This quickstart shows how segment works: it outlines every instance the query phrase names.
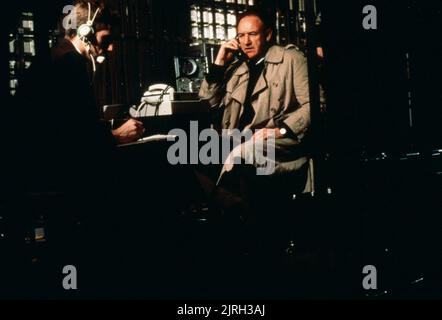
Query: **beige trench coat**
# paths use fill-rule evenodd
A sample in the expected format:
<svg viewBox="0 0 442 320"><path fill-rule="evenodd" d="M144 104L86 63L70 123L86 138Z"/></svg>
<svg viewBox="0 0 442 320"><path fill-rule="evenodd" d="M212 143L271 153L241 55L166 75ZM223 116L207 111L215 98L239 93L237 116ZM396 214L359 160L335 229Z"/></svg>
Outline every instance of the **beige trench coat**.
<svg viewBox="0 0 442 320"><path fill-rule="evenodd" d="M310 124L310 112L307 61L303 54L292 44L285 47L275 45L270 47L265 57L265 67L257 82L251 97L251 104L255 112L255 116L248 128L252 129L259 128L276 128L281 121L292 130L296 137L276 139L276 174L294 171L303 166L309 159L303 150L302 145ZM227 73L234 71L227 83L209 83L204 79L199 94L201 99L206 100L212 108L223 108L222 129L235 129L238 125L243 109L243 105L245 100L249 76L247 65L244 61L241 65L233 64L227 68ZM311 192L311 181L307 181L304 192Z"/></svg>

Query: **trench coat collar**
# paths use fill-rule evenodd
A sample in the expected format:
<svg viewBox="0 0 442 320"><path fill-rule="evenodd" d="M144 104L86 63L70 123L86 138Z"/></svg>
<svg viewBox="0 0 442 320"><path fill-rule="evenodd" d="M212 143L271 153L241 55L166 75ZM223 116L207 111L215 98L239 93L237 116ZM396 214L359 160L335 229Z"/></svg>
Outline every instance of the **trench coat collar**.
<svg viewBox="0 0 442 320"><path fill-rule="evenodd" d="M276 64L284 62L283 61L283 59L285 48L281 46L273 45L275 46L271 46L268 50L265 57L265 62L268 63L272 63Z"/></svg>
<svg viewBox="0 0 442 320"><path fill-rule="evenodd" d="M285 49L284 47L276 45L274 45L269 48L265 56L265 60L264 63L273 63L275 64L282 63ZM233 74L233 76L241 76L248 72L249 71L246 62L242 62L240 66L237 68Z"/></svg>
<svg viewBox="0 0 442 320"><path fill-rule="evenodd" d="M269 48L265 56L265 63L273 63L275 64L282 63L285 49L284 47L276 45L274 45ZM246 73L249 71L246 62L242 62L240 66L236 69L233 75L236 76L240 76Z"/></svg>

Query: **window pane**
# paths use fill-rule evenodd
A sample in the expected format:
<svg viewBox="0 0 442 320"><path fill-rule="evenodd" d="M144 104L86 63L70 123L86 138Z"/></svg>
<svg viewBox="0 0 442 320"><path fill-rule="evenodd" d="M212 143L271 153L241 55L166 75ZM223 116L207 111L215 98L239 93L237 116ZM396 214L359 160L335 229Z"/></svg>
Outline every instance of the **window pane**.
<svg viewBox="0 0 442 320"><path fill-rule="evenodd" d="M191 17L191 21L194 23L199 23L201 21L200 10L199 6L192 6L191 9L191 13L190 11Z"/></svg>
<svg viewBox="0 0 442 320"><path fill-rule="evenodd" d="M221 9L217 9L215 15L215 20L217 24L225 24L225 15L223 10Z"/></svg>
<svg viewBox="0 0 442 320"><path fill-rule="evenodd" d="M236 29L237 28L230 26L228 28L228 39L232 39L236 37Z"/></svg>
<svg viewBox="0 0 442 320"><path fill-rule="evenodd" d="M191 26L192 34L192 38L196 40L198 40L202 38L201 31L197 24Z"/></svg>
<svg viewBox="0 0 442 320"><path fill-rule="evenodd" d="M204 8L203 15L203 22L206 23L213 23L213 18L212 9L210 8Z"/></svg>
<svg viewBox="0 0 442 320"><path fill-rule="evenodd" d="M226 39L225 30L224 26L222 25L216 25L216 38L220 40L224 40Z"/></svg>
<svg viewBox="0 0 442 320"><path fill-rule="evenodd" d="M227 14L227 21L229 25L236 25L236 15L234 11L233 10L229 10Z"/></svg>
<svg viewBox="0 0 442 320"><path fill-rule="evenodd" d="M15 51L14 41L15 42L14 40L10 40L9 43L9 51L10 53L14 53Z"/></svg>
<svg viewBox="0 0 442 320"><path fill-rule="evenodd" d="M207 39L214 39L213 29L213 25L204 25L204 38Z"/></svg>

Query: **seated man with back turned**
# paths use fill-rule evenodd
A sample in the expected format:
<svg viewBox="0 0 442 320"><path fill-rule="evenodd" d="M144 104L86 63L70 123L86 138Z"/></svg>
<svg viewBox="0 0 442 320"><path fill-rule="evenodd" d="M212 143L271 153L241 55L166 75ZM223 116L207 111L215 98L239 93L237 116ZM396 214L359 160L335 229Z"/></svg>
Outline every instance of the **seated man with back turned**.
<svg viewBox="0 0 442 320"><path fill-rule="evenodd" d="M38 56L24 76L20 83L17 96L17 103L26 116L28 133L34 138L29 147L35 158L33 162L34 169L30 170L28 177L39 184L34 188L55 190L73 187L87 188L90 182L94 181L102 167L110 161L109 153L114 145L138 140L143 135L144 129L142 123L132 119L113 131L109 124L101 120L101 112L94 92L95 70L98 66L99 57L104 57L105 53L113 50L112 33L116 18L109 8L98 1L75 1L72 13L75 17L74 23L64 25L60 28L64 35L52 49L49 56ZM92 29L84 35L79 30ZM45 186L40 186L43 181L47 182ZM88 19L92 19L88 27Z"/></svg>
<svg viewBox="0 0 442 320"><path fill-rule="evenodd" d="M143 124L137 120L131 119L115 130L101 119L94 92L94 75L103 54L112 50L112 31L116 21L113 12L101 2L81 0L73 3L74 24L63 25L62 31L64 36L51 51L49 55L38 55L20 82L15 102L17 112L23 113L27 138L20 159L24 162L22 168L27 193L30 199L41 197L49 208L56 207L45 216L48 221L49 246L48 273L59 274L64 265L76 263L80 260L90 268L99 268L103 258L110 259L111 255L103 250L116 250L111 242L114 220L115 194L120 195L117 191L128 188L115 186L114 181L117 170L114 158L116 144L137 141L144 133ZM91 272L88 280L97 278L98 273ZM83 280L84 286L91 286L92 281ZM58 278L50 279L56 281L53 288L59 288ZM60 17L66 21L66 16Z"/></svg>
<svg viewBox="0 0 442 320"><path fill-rule="evenodd" d="M282 195L286 192L301 192L308 189L307 179L308 157L304 146L306 136L310 123L310 112L307 64L305 57L293 44L285 47L271 44L272 30L265 14L255 11L248 11L239 16L237 24L237 37L222 44L215 61L202 84L199 97L208 102L213 109L223 109L221 129L253 130L252 143L272 137L275 149L274 172L263 179L256 176L256 170L249 169L258 165L247 161L248 166L224 164L218 183L217 194L222 190L234 191L235 187L242 186L235 193L240 195L239 199L245 200L246 206L271 208L276 200L272 195ZM251 158L246 152L253 152L252 148L240 155L244 159ZM235 59L240 49L244 57ZM300 181L298 186L293 186L293 181ZM284 181L290 186L290 191L284 186ZM267 184L269 180L276 183ZM296 178L288 181L288 177ZM263 180L264 184L256 183ZM230 200L220 202L230 203Z"/></svg>

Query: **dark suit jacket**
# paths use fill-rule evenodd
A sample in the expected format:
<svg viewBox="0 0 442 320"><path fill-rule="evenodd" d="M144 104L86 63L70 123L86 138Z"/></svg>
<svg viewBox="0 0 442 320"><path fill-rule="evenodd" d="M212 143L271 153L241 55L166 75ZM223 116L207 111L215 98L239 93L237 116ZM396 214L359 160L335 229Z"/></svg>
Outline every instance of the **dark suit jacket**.
<svg viewBox="0 0 442 320"><path fill-rule="evenodd" d="M100 120L100 113L95 101L92 83L92 79L90 62L76 51L75 47L68 40L62 39L56 47L52 49L50 57L40 57L34 61L20 82L15 104L25 120L27 136L24 142L27 161L27 177L31 189L55 191L75 190L92 187L100 178L100 174L103 170L103 165L110 161L109 156L115 143L108 125Z"/></svg>

